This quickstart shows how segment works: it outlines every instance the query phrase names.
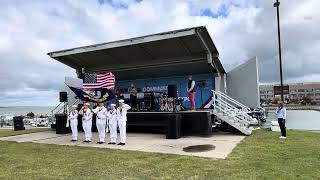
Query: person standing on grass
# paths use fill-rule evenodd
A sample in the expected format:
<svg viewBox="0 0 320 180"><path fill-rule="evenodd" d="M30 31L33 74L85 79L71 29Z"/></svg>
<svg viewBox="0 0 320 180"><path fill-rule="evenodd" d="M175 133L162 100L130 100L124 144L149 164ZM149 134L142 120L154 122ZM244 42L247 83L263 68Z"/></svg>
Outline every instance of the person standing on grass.
<svg viewBox="0 0 320 180"><path fill-rule="evenodd" d="M281 134L280 139L286 139L286 125L285 127L287 113L286 109L283 104L283 102L280 102L278 105L278 107L276 111L276 117L277 115L279 125L281 130Z"/></svg>
<svg viewBox="0 0 320 180"><path fill-rule="evenodd" d="M105 141L106 128L107 120L107 112L108 112L106 108L104 107L104 103L100 101L99 106L92 110L96 115L96 125L98 130L99 138L98 144L103 144Z"/></svg>
<svg viewBox="0 0 320 180"><path fill-rule="evenodd" d="M109 121L110 137L110 142L108 144L116 145L114 144L116 144L117 134L117 113L116 104L112 104L110 105L111 109L108 111L107 116Z"/></svg>
<svg viewBox="0 0 320 180"><path fill-rule="evenodd" d="M192 76L189 76L189 80L187 85L187 89L190 102L190 110L195 110L195 98L196 92L195 87L196 89L195 85L195 81L192 78Z"/></svg>
<svg viewBox="0 0 320 180"><path fill-rule="evenodd" d="M120 100L119 101L119 106L117 110L117 119L120 132L120 143L117 145L125 145L126 143L126 129L127 113L128 110L132 108L129 105L125 104L123 99L122 99Z"/></svg>
<svg viewBox="0 0 320 180"><path fill-rule="evenodd" d="M90 105L89 103L85 103L83 107L79 112L82 116L82 121L83 127L85 134L85 139L86 140L82 141L88 143L91 142L92 132L92 119L93 115L89 107Z"/></svg>
<svg viewBox="0 0 320 180"><path fill-rule="evenodd" d="M76 108L77 108L77 105L73 105L71 110L69 114L70 122L70 124L72 132L72 140L70 141L74 142L78 140L77 137L78 139L78 112Z"/></svg>

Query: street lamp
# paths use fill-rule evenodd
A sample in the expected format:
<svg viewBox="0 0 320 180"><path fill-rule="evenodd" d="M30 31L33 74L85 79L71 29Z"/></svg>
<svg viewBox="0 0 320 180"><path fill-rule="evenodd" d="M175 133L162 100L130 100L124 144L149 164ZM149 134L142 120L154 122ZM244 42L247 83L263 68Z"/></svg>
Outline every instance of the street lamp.
<svg viewBox="0 0 320 180"><path fill-rule="evenodd" d="M280 85L281 97L281 101L283 101L284 100L283 85L282 67L281 48L280 27L279 11L279 7L280 3L279 0L276 0L275 4L274 2L274 7L278 8L277 9L277 19L278 35L278 40L279 52L279 56L280 72Z"/></svg>

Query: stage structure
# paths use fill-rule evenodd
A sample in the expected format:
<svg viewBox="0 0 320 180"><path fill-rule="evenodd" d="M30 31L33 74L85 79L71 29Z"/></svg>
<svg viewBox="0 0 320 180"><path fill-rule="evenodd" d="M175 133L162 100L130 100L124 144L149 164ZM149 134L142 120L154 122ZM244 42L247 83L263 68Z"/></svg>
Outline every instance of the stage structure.
<svg viewBox="0 0 320 180"><path fill-rule="evenodd" d="M227 92L226 81L228 75L225 71L219 59L219 53L208 32L206 27L203 26L166 32L117 41L81 47L47 53L50 57L76 70L79 79L74 79L66 78L66 84L70 83L77 87L81 87L83 77L85 73L112 72L116 78L116 86L113 93L119 98L124 98L126 102L133 106L133 111L128 114L128 120L127 125L129 130L151 129L158 127L167 133L168 138L178 137L189 134L206 135L212 134L212 127L214 127L217 121L223 121L238 129L245 134L251 133L248 123L251 119L243 114L243 109L251 109L236 100L237 96L232 98L224 94ZM196 111L186 111L189 107L189 103L187 91L188 75L191 75L196 83ZM233 85L232 88L236 88L240 91L244 88L239 85ZM251 70L241 67L250 73L258 71L255 69ZM74 97L73 92L68 91L71 95L67 97ZM246 92L242 92L241 97L246 96ZM68 99L70 104L75 101L71 99ZM237 76L234 71L232 77ZM245 75L242 70L241 75ZM213 92L217 93L213 97ZM248 98L252 95L247 94ZM237 113L239 108L242 109ZM245 77L242 81L246 81ZM233 113L229 112L231 109Z"/></svg>

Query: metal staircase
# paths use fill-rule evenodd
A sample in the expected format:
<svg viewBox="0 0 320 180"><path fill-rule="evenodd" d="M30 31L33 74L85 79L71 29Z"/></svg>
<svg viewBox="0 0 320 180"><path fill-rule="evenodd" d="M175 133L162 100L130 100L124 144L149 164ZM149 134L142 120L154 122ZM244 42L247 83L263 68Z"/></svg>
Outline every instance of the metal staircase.
<svg viewBox="0 0 320 180"><path fill-rule="evenodd" d="M68 114L68 108L69 108L73 105L79 104L81 101L82 100L76 99L73 103L69 104L70 103L65 104L62 102L59 103L55 108L51 110L51 116L49 118L49 124L55 124L56 122L55 114L62 113L63 113L65 107L67 111ZM66 107L63 106L67 105L66 106Z"/></svg>
<svg viewBox="0 0 320 180"><path fill-rule="evenodd" d="M213 114L217 116L217 118L227 123L241 132L246 135L251 135L253 128L249 126L258 123L258 121L247 114L252 111L249 108L241 103L221 92L212 90L213 94L213 103L214 109Z"/></svg>

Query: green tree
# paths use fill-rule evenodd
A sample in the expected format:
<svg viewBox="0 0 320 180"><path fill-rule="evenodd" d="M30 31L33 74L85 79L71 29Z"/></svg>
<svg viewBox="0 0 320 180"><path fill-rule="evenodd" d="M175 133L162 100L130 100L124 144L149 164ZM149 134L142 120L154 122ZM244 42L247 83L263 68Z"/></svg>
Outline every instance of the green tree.
<svg viewBox="0 0 320 180"><path fill-rule="evenodd" d="M29 112L28 114L27 112L27 116L31 118L34 118L35 116L33 112Z"/></svg>
<svg viewBox="0 0 320 180"><path fill-rule="evenodd" d="M310 104L311 102L311 98L309 97L304 97L300 100L302 100L302 103L306 105L306 104Z"/></svg>
<svg viewBox="0 0 320 180"><path fill-rule="evenodd" d="M299 99L295 98L291 98L293 99L290 99L290 103L294 104L298 104L299 103Z"/></svg>

